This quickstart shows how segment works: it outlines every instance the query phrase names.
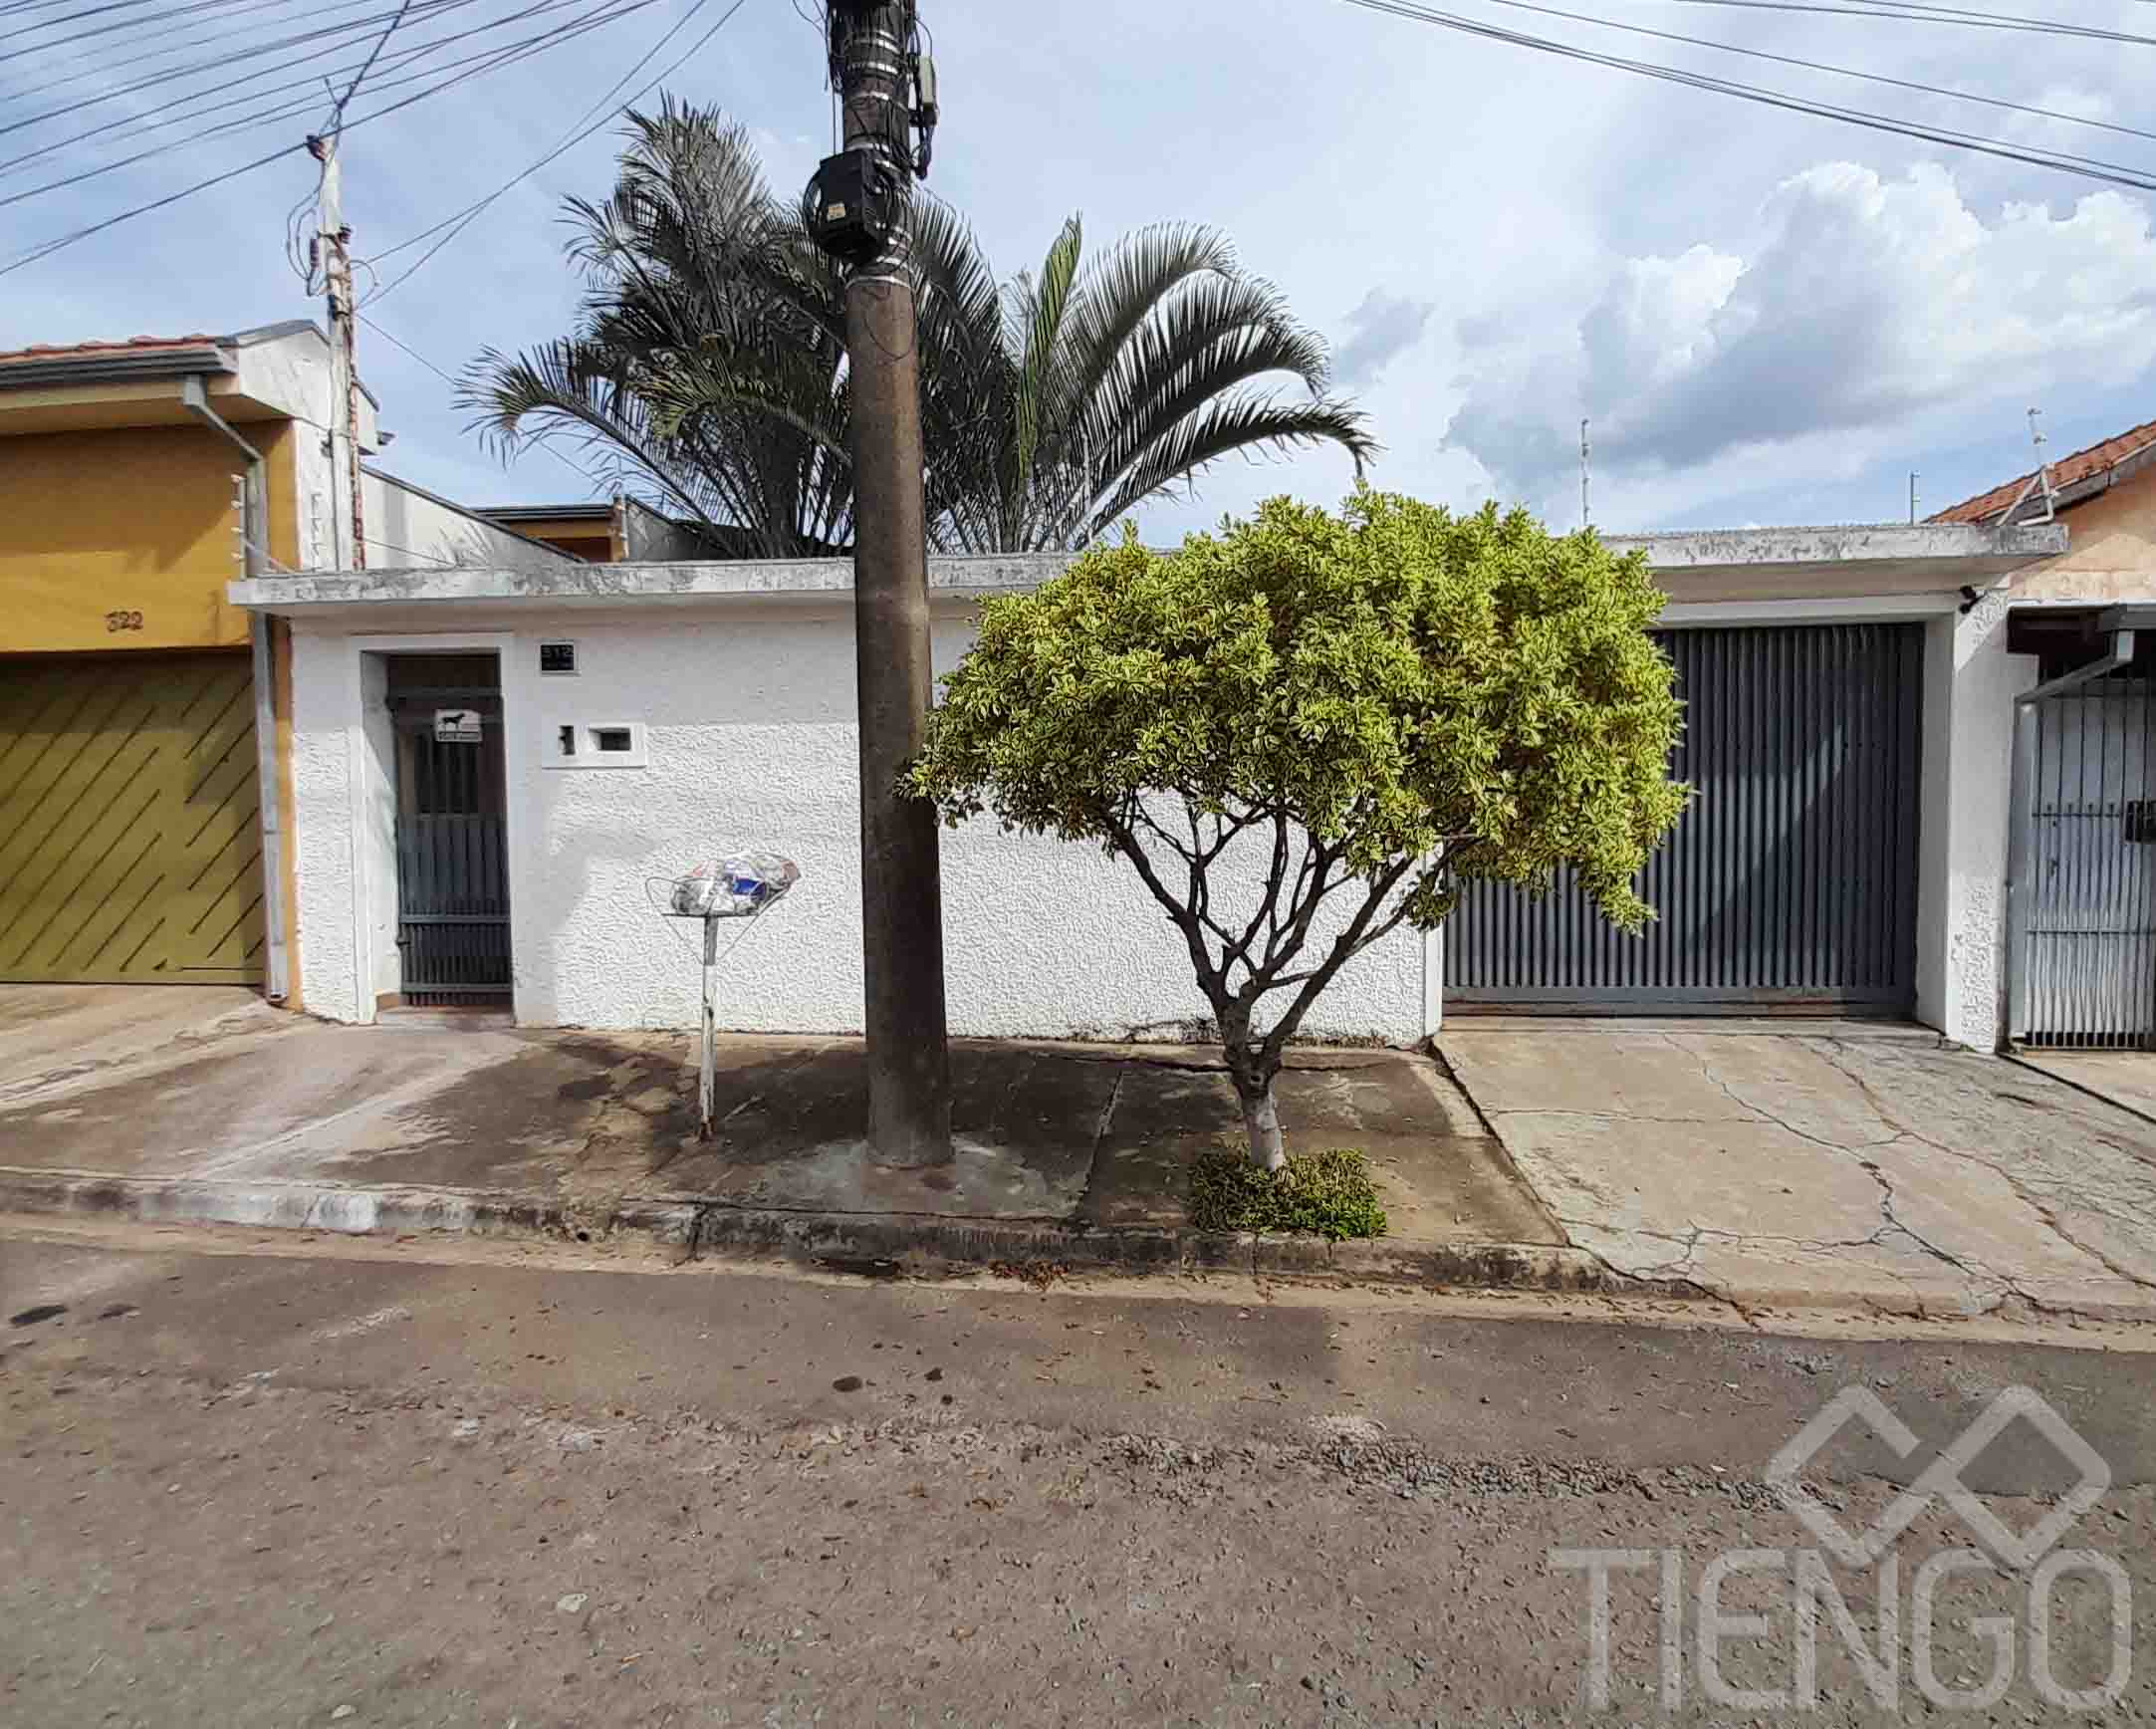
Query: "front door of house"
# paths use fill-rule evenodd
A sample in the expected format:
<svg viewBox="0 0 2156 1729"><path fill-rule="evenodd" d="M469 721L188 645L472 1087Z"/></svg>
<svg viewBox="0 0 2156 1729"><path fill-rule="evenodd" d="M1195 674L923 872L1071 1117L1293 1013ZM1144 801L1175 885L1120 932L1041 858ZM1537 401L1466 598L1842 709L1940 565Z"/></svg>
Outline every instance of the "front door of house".
<svg viewBox="0 0 2156 1729"><path fill-rule="evenodd" d="M509 1003L512 983L505 831L504 741L498 676L491 657L443 656L391 660L388 699L396 740L398 936L402 1000L409 1006L456 1006Z"/></svg>

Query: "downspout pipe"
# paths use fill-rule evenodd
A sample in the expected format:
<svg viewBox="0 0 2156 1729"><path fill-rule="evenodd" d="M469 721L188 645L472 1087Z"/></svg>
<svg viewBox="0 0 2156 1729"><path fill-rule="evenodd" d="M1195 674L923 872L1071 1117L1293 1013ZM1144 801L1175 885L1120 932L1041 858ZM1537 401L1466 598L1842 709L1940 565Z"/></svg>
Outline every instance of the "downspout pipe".
<svg viewBox="0 0 2156 1729"><path fill-rule="evenodd" d="M2010 846L2007 893L2007 950L2005 958L2009 1043L2021 1040L2029 1034L2030 1012L2027 952L2036 865L2033 799L2037 780L2036 704L2101 679L2132 661L2138 636L2134 628L2114 627L2106 650L2097 658L2032 688L2016 699L2010 772Z"/></svg>
<svg viewBox="0 0 2156 1729"><path fill-rule="evenodd" d="M262 844L266 967L265 996L280 1005L289 999L289 960L285 938L284 879L284 842L278 786L274 692L273 620L267 613L250 614L259 818ZM182 379L181 403L196 418L222 436L244 455L247 465L241 488L241 557L245 575L257 576L267 562L266 461L260 452L210 406L207 376L191 373Z"/></svg>

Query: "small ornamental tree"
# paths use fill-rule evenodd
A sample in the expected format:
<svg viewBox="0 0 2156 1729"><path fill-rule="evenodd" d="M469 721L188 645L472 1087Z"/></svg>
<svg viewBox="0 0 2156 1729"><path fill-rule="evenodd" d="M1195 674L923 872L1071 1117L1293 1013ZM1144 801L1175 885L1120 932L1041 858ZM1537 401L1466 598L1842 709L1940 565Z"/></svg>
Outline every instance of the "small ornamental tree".
<svg viewBox="0 0 2156 1729"><path fill-rule="evenodd" d="M1167 554L1144 549L1129 529L1031 594L985 602L976 643L949 677L909 785L952 825L990 811L1009 829L1097 843L1129 864L1184 939L1244 1111L1253 1160L1275 1169L1285 1160L1272 1087L1286 1046L1340 967L1403 923L1428 930L1449 913L1463 877L1493 877L1541 888L1565 864L1607 920L1634 932L1652 915L1631 884L1689 797L1666 773L1681 721L1669 663L1646 632L1663 605L1640 552L1618 558L1589 531L1556 538L1523 511L1465 516L1363 487L1335 514L1281 498Z"/></svg>

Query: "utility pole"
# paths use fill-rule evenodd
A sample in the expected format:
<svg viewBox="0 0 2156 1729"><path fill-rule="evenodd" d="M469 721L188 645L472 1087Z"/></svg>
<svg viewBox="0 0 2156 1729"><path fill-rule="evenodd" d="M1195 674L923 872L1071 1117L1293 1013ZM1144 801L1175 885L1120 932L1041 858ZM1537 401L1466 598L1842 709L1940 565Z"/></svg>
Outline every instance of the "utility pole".
<svg viewBox="0 0 2156 1729"><path fill-rule="evenodd" d="M343 513L333 512L333 550L336 569L364 569L364 530L360 470L359 387L356 363L356 308L350 250L351 230L342 217L338 130L309 138L307 147L321 164L318 245L325 281L332 360L332 397L329 417L333 495L342 485L347 503ZM341 455L337 448L341 436L344 447Z"/></svg>
<svg viewBox="0 0 2156 1729"><path fill-rule="evenodd" d="M1918 523L1919 507L1919 471L1909 471L1908 514L1909 525L1914 526Z"/></svg>
<svg viewBox="0 0 2156 1729"><path fill-rule="evenodd" d="M1583 529L1591 526L1591 518L1589 496L1589 473L1591 449L1589 438L1589 421L1583 417L1580 423L1580 475L1581 525Z"/></svg>
<svg viewBox="0 0 2156 1729"><path fill-rule="evenodd" d="M937 111L933 62L920 51L914 0L828 0L829 76L842 98L844 148L820 165L805 207L817 243L850 269L845 302L854 493L854 579L861 815L863 946L870 1157L881 1164L913 1166L947 1163L952 1157L938 824L930 805L900 795L898 777L923 744L933 690L916 320L907 237L913 178L926 171Z"/></svg>

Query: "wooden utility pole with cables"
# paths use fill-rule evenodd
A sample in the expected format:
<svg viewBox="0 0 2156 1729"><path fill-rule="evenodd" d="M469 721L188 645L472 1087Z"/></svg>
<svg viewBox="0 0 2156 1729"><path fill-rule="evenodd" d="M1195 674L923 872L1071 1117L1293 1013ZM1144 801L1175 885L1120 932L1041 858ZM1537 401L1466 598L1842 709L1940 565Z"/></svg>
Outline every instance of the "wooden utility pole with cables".
<svg viewBox="0 0 2156 1729"><path fill-rule="evenodd" d="M332 359L332 397L329 419L333 492L344 491L343 511L333 513L333 561L338 568L356 570L365 568L364 514L361 487L359 384L356 361L356 309L350 248L351 230L342 217L338 137L335 129L309 139L309 150L321 164L318 243L325 284Z"/></svg>
<svg viewBox="0 0 2156 1729"><path fill-rule="evenodd" d="M908 220L914 175L925 170L936 112L933 63L919 49L915 5L874 0L831 0L827 14L830 73L844 107L844 149L822 163L804 208L820 246L850 269L845 301L854 500L854 578L861 811L863 948L870 1156L879 1163L913 1166L946 1163L952 1158L939 835L932 807L898 792L898 777L923 745L933 686L926 562L923 449Z"/></svg>

